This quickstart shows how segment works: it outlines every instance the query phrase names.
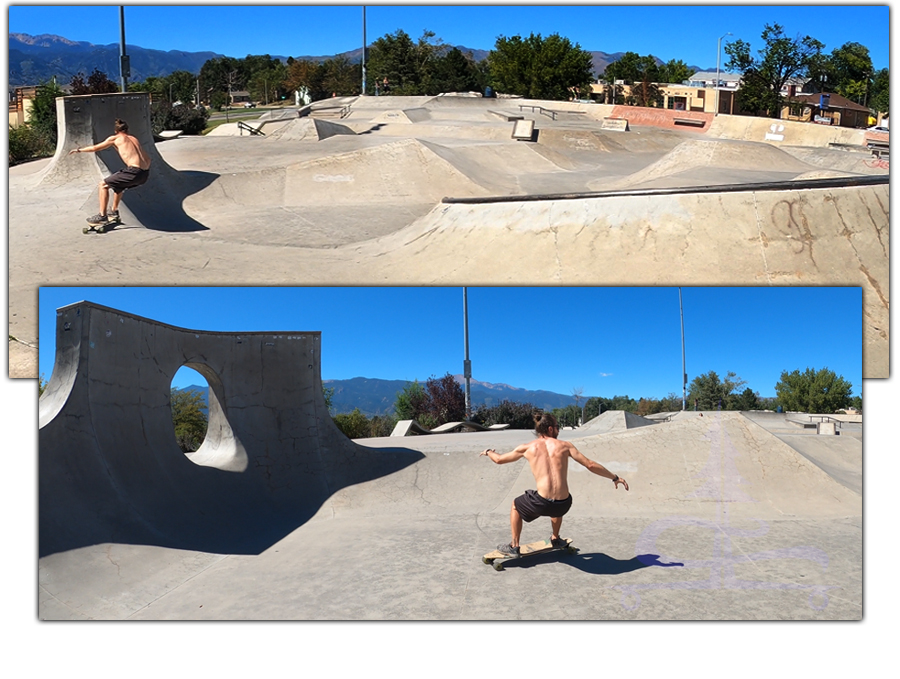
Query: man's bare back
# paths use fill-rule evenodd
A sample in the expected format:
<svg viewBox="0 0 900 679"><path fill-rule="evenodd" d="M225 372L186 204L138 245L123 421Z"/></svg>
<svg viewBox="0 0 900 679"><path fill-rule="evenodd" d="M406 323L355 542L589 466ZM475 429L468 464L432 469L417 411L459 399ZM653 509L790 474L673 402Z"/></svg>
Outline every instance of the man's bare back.
<svg viewBox="0 0 900 679"><path fill-rule="evenodd" d="M104 144L114 145L120 157L127 167L138 167L143 170L149 169L150 165L150 159L144 151L137 138L124 132L120 132L108 138Z"/></svg>
<svg viewBox="0 0 900 679"><path fill-rule="evenodd" d="M502 455L489 448L479 455L488 456L496 465L514 462L523 458L527 459L536 482L536 491L530 489L514 500L510 510L511 540L509 544L498 546L499 551L510 554L518 554L519 544L523 521L530 522L541 516L551 517L551 544L556 547L564 544L559 534L563 516L568 512L573 502L567 483L568 461L573 459L593 473L613 481L615 489L620 483L628 490L627 482L598 463L585 457L572 443L558 440L559 425L551 413L536 413L534 417L538 438Z"/></svg>
<svg viewBox="0 0 900 679"><path fill-rule="evenodd" d="M513 462L523 457L528 461L535 480L537 493L549 500L564 500L570 495L567 481L568 463L570 457L593 473L622 483L628 491L628 483L598 463L586 458L572 443L554 438L558 432L557 428L551 436L542 436L526 444L521 445L506 455L499 455L492 449L484 451L481 455L487 455L498 464Z"/></svg>

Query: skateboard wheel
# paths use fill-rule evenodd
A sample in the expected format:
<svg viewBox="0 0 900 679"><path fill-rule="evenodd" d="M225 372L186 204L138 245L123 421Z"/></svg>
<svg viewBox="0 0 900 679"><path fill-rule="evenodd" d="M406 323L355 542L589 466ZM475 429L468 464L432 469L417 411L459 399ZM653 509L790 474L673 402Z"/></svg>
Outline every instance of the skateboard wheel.
<svg viewBox="0 0 900 679"><path fill-rule="evenodd" d="M497 571L503 571L504 567L502 563L500 562L497 562L493 563L493 568Z"/></svg>
<svg viewBox="0 0 900 679"><path fill-rule="evenodd" d="M567 553L572 554L576 554L578 551L578 549L574 547L569 546L567 549Z"/></svg>
<svg viewBox="0 0 900 679"><path fill-rule="evenodd" d="M483 557L482 560L484 564L492 565L494 562L494 560L486 557Z"/></svg>

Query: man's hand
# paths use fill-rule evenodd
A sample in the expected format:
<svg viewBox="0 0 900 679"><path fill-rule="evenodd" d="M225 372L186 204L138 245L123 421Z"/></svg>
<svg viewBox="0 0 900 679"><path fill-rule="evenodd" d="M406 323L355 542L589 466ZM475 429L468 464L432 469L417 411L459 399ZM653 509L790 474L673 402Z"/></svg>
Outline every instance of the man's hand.
<svg viewBox="0 0 900 679"><path fill-rule="evenodd" d="M629 487L626 481L621 477L617 475L616 476L613 480L614 485L616 489L618 488L618 484L620 483L624 485L626 491L628 491Z"/></svg>
<svg viewBox="0 0 900 679"><path fill-rule="evenodd" d="M79 148L77 148L72 150L67 154L70 155L81 152Z"/></svg>
<svg viewBox="0 0 900 679"><path fill-rule="evenodd" d="M497 452L493 449L487 449L483 451L482 451L479 456L487 456L492 452Z"/></svg>

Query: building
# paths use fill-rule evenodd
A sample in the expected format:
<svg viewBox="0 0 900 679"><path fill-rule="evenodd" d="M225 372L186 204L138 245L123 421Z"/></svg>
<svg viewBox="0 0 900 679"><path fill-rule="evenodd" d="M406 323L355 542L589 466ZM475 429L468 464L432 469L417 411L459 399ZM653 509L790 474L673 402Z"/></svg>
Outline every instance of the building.
<svg viewBox="0 0 900 679"><path fill-rule="evenodd" d="M873 124L874 118L868 108L851 101L840 95L834 94L821 93L819 94L797 94L786 101L781 113L781 119L852 128L865 128Z"/></svg>

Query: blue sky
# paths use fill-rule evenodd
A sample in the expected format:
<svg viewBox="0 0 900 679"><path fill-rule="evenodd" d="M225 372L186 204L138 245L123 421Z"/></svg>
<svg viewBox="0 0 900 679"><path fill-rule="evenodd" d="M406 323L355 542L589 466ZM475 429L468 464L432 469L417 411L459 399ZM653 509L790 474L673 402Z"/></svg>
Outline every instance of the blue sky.
<svg viewBox="0 0 900 679"><path fill-rule="evenodd" d="M826 53L855 40L869 48L875 69L889 66L889 6L857 6L822 3L791 6L642 5L607 6L471 5L441 6L368 6L366 10L367 42L401 29L417 40L427 28L447 44L490 50L499 36L560 33L585 49L610 53L630 51L657 56L663 60L678 59L701 68L715 68L717 39L729 32L722 43L739 38L749 43L754 51L762 47L761 33L766 23L779 23L788 36L809 35L824 43ZM126 42L146 48L188 51L211 51L237 57L253 54L325 56L356 49L362 44L362 6L342 3L338 6L151 5L125 7ZM119 44L118 6L114 5L89 6L69 5L52 7L26 6L9 7L9 31L35 35L47 33L96 44Z"/></svg>
<svg viewBox="0 0 900 679"><path fill-rule="evenodd" d="M40 288L40 371L48 380L53 370L56 309L83 299L183 328L214 331L322 331L323 379L367 378L424 380L432 375L461 374L464 356L463 289L435 287L387 288ZM473 379L568 394L582 386L585 395L651 397L681 394L682 354L678 288L527 288L468 288L469 334ZM762 396L772 396L782 371L828 367L853 383L855 396L861 393L862 357L861 290L857 288L682 288L688 380L714 369L722 377L731 370ZM198 374L188 371L173 384L181 388L197 382ZM819 310L842 309L839 318Z"/></svg>

